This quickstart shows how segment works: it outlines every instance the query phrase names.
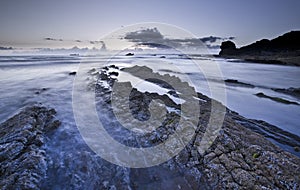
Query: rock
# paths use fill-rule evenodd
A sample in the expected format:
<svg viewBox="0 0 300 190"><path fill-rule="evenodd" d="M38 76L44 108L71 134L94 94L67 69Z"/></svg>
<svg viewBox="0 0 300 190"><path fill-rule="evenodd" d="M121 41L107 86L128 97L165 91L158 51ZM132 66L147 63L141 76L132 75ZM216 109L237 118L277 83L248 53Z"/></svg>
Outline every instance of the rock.
<svg viewBox="0 0 300 190"><path fill-rule="evenodd" d="M237 49L236 50L236 45L231 41L224 41L226 42L222 42L221 47L220 45L221 50L219 54L220 55L233 55L235 54Z"/></svg>
<svg viewBox="0 0 300 190"><path fill-rule="evenodd" d="M254 85L242 82L239 81L234 79L228 79L224 80L224 81L226 85L236 86L245 87L252 88L256 87Z"/></svg>
<svg viewBox="0 0 300 190"><path fill-rule="evenodd" d="M45 151L42 147L47 140L47 134L60 125L60 122L53 119L56 113L54 109L50 109L43 107L34 106L26 108L15 116L0 124L0 163L1 161L0 169L0 189L39 189L41 180L45 177L47 168Z"/></svg>
<svg viewBox="0 0 300 190"><path fill-rule="evenodd" d="M41 88L43 89L38 89L35 93L36 95L37 93L37 95L42 93L43 92L48 90L50 88Z"/></svg>
<svg viewBox="0 0 300 190"><path fill-rule="evenodd" d="M278 92L290 95L290 96L294 96L295 97L300 98L300 88L291 88L293 87L286 89L276 88L272 88L272 90Z"/></svg>
<svg viewBox="0 0 300 190"><path fill-rule="evenodd" d="M77 53L72 53L68 55L78 57L80 55Z"/></svg>
<svg viewBox="0 0 300 190"><path fill-rule="evenodd" d="M76 75L78 73L75 71L71 72L70 71L69 75Z"/></svg>
<svg viewBox="0 0 300 190"><path fill-rule="evenodd" d="M266 98L274 101L277 102L285 104L289 104L300 105L296 102L290 101L279 97L275 97L266 95L264 93L260 92L254 95L257 95L255 96L262 98Z"/></svg>
<svg viewBox="0 0 300 190"><path fill-rule="evenodd" d="M125 54L125 56L133 56L135 54L133 53L129 53Z"/></svg>
<svg viewBox="0 0 300 190"><path fill-rule="evenodd" d="M271 64L292 65L300 66L300 61L299 63L300 58L299 54L300 50L300 31L292 31L283 35L271 40L263 39L249 45L240 48L236 48L233 42L229 41L223 42L221 45L221 50L219 53L220 56L227 58L242 59L248 62L263 63Z"/></svg>
<svg viewBox="0 0 300 190"><path fill-rule="evenodd" d="M172 188L185 187L189 189L292 189L300 189L300 159L294 155L284 151L270 142L263 136L253 131L265 131L268 129L276 132L275 127L264 122L245 118L232 111L227 108L223 125L215 141L211 142L211 146L203 153L200 154L197 149L207 128L210 119L211 105L213 100L198 92L200 111L200 116L195 135L186 147L177 155L167 162L154 167L137 169L130 169L131 188L137 188L146 189L152 187L165 187L167 186ZM165 141L168 136L176 131L180 115L173 112L167 114L166 118L154 132L133 136L129 135L124 144L132 146L144 147L155 146ZM140 92L134 88L129 96L130 102L131 113L123 113L135 115L138 118L146 120L149 115L148 107L151 99L159 99L173 108L180 109L170 102L170 98L156 93ZM169 89L172 87L162 83L157 75L150 68L135 66L134 67L123 69L123 71L131 73L137 77L154 78L148 81ZM284 135L288 136L287 132L278 131L270 136L283 137L284 142L293 143L288 145L299 145L299 137L294 137L291 139L286 139ZM103 87L99 86L97 92L102 96L95 96L100 99L106 96L110 97L112 92L107 90ZM104 69L101 79L110 81L111 76ZM171 79L177 81L177 85L187 89L186 84L175 77ZM128 135L128 131L114 125L112 126L122 131L122 135ZM107 107L108 112L112 112L110 105L105 103L100 106ZM123 85L131 86L127 83ZM162 180L166 178L169 180Z"/></svg>
<svg viewBox="0 0 300 190"><path fill-rule="evenodd" d="M113 72L115 71L111 72L110 71L109 75L114 76L118 76L120 74L117 72Z"/></svg>
<svg viewBox="0 0 300 190"><path fill-rule="evenodd" d="M299 46L300 36L300 31L292 31L290 32L271 40L265 39L261 40L246 46L240 47L242 48L236 49L236 48L233 42L229 41L223 42L221 45L221 50L220 55L227 55L231 54L231 51L227 52L222 50L235 50L234 54L239 55L245 54L250 55L250 54L255 55L266 55L268 51L268 53L276 53L284 51L293 51L300 50L300 44Z"/></svg>

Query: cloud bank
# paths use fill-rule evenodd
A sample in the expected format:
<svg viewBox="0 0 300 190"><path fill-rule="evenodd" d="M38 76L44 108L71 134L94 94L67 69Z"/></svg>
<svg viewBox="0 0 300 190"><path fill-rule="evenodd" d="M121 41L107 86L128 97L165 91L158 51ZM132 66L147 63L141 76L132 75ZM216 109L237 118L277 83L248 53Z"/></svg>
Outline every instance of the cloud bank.
<svg viewBox="0 0 300 190"><path fill-rule="evenodd" d="M234 39L234 37L225 38L223 37L212 36L200 38L193 38L179 39L167 38L161 34L159 30L156 28L149 28L145 29L140 29L142 30L126 33L123 39L127 40L136 44L137 45L148 46L146 47L153 48L195 48L193 49L199 48L203 48L205 44L207 48L217 48L221 47L219 45L222 41L230 39Z"/></svg>
<svg viewBox="0 0 300 190"><path fill-rule="evenodd" d="M14 50L14 48L12 47L4 47L0 46L0 50Z"/></svg>

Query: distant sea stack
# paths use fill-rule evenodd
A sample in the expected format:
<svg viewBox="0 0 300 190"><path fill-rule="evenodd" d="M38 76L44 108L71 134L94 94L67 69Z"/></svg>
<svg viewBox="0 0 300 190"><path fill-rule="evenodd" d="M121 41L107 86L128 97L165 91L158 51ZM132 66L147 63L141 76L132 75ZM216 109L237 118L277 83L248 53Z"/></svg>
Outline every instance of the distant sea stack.
<svg viewBox="0 0 300 190"><path fill-rule="evenodd" d="M237 49L235 44L233 43L235 42L229 41L224 41L226 42L222 42L221 47L220 46L221 50L219 54L220 55L236 55L237 53Z"/></svg>
<svg viewBox="0 0 300 190"><path fill-rule="evenodd" d="M265 39L261 40L246 46L240 48L236 48L234 42L228 41L222 42L221 46L221 50L219 54L221 57L230 58L237 58L244 59L247 61L252 61L262 63L269 63L280 64L295 65L300 66L300 31L292 31L283 35L271 40Z"/></svg>

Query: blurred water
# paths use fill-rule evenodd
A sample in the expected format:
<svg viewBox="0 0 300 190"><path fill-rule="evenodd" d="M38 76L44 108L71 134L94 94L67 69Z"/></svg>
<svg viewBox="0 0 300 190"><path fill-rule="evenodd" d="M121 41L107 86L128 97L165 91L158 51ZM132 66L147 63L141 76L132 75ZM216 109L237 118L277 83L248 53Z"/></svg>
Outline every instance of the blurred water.
<svg viewBox="0 0 300 190"><path fill-rule="evenodd" d="M64 179L72 180L71 176L72 168L66 169L62 160L72 160L74 165L79 165L83 163L85 158L79 158L77 161L72 159L76 155L86 151L87 147L83 141L76 127L73 115L72 104L72 89L73 81L75 76L69 74L70 72L77 71L79 64L90 64L92 70L96 63L99 67L109 64L114 64L119 66L146 65L155 71L165 74L175 75L185 80L195 87L196 90L206 95L211 96L211 86L208 85L208 80L213 86L214 90L221 92L225 90L227 98L226 101L216 98L233 110L246 117L256 119L260 119L275 125L280 128L300 136L300 105L288 105L280 103L267 99L258 97L253 94L260 92L272 96L279 97L300 103L300 99L273 91L271 88L279 88L300 87L300 67L242 63L244 62L230 62L225 60L202 56L192 56L196 61L174 54L165 55L165 58L160 58L160 55L142 54L134 57L118 56L113 57L107 56L82 57L60 56L0 56L0 121L2 122L19 111L22 107L36 103L40 103L54 108L58 111L57 118L62 121L62 126L58 130L53 138L52 142L48 143L48 148L52 156L52 160L63 163L53 163L48 172L51 179L45 186L57 181L63 184L67 184L72 182ZM254 84L256 88L248 88L240 86L223 86L221 82L225 79L235 79L245 83ZM115 167L94 155L94 160L89 164L95 164L95 172L99 169L103 170L104 165L107 171ZM223 76L216 75L215 71L211 66L217 63ZM118 168L120 176L127 175L128 171L124 168ZM89 174L86 180L92 180L97 181L93 174ZM62 188L65 186L58 186L53 188Z"/></svg>
<svg viewBox="0 0 300 190"><path fill-rule="evenodd" d="M124 66L133 65L146 65L157 71L179 76L184 80L189 80L198 91L211 97L211 90L208 85L207 80L220 90L224 90L220 81L224 79L235 79L245 83L254 84L256 88L248 88L236 86L226 86L227 102L225 102L229 108L249 118L259 119L264 120L279 127L295 134L300 135L300 126L299 122L300 114L300 106L296 105L288 105L255 96L256 93L261 92L270 96L280 97L288 100L300 103L300 100L294 97L273 91L271 88L279 88L300 87L300 68L291 66L270 65L238 62L231 62L221 59L217 60L207 57L198 58L196 63L190 60L174 54L166 55L166 59L158 59L157 56L143 54L135 57L117 56L112 59L110 56L86 57L56 56L4 56L0 57L0 83L1 87L0 92L0 122L17 112L22 107L33 102L40 102L54 107L66 117L63 118L69 120L72 118L71 103L71 99L72 83L74 76L69 76L69 72L77 70L79 63L104 65L108 63ZM223 75L223 79L215 75L214 71L209 71L212 62L217 63ZM205 75L201 72L201 68L206 70ZM179 71L174 72L174 64ZM65 115L67 111L70 115ZM46 90L40 90L46 87Z"/></svg>

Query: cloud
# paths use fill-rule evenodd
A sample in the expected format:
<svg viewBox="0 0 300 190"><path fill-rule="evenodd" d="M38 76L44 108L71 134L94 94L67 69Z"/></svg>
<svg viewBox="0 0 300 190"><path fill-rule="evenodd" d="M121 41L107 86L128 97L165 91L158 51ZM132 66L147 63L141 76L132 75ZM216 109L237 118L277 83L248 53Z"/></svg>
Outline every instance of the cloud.
<svg viewBox="0 0 300 190"><path fill-rule="evenodd" d="M219 49L220 47L220 45L215 45L207 44L206 46L210 49Z"/></svg>
<svg viewBox="0 0 300 190"><path fill-rule="evenodd" d="M105 42L101 41L89 41L90 44L103 44Z"/></svg>
<svg viewBox="0 0 300 190"><path fill-rule="evenodd" d="M107 50L106 45L104 42L105 41L89 41L90 44L96 45L101 44L102 45L100 49L101 50Z"/></svg>
<svg viewBox="0 0 300 190"><path fill-rule="evenodd" d="M44 39L44 40L49 41L63 41L63 39L58 39L47 37L45 38Z"/></svg>
<svg viewBox="0 0 300 190"><path fill-rule="evenodd" d="M55 49L49 48L35 48L33 49L40 53L63 53L67 54L76 53L82 54L88 52L97 52L101 49L92 48L94 49L84 48L80 48L76 46L75 46L71 48L53 48Z"/></svg>
<svg viewBox="0 0 300 190"><path fill-rule="evenodd" d="M209 43L207 42L211 43L214 43L218 41L218 40L222 40L224 38L213 36L209 36L211 37L204 37L199 39L204 43Z"/></svg>
<svg viewBox="0 0 300 190"><path fill-rule="evenodd" d="M4 47L0 46L0 50L14 50L14 48L10 47Z"/></svg>
<svg viewBox="0 0 300 190"><path fill-rule="evenodd" d="M170 48L200 48L204 46L204 44L209 48L217 48L221 42L223 40L230 39L234 39L234 37L224 38L222 37L212 36L200 38L195 38L177 39L173 39L167 38L161 34L159 30L156 28L148 28L146 29L140 29L142 30L126 33L125 36L120 39L124 39L137 44L138 45L146 46L150 48L165 48L163 49ZM218 45L214 44L218 42Z"/></svg>
<svg viewBox="0 0 300 190"><path fill-rule="evenodd" d="M143 29L138 31L132 32L127 33L124 38L124 39L128 40L132 42L149 42L153 41L157 42L158 41L162 41L164 38L164 36L159 32L157 28L149 28L147 29Z"/></svg>
<svg viewBox="0 0 300 190"><path fill-rule="evenodd" d="M174 48L180 48L190 46L202 46L201 41L198 40L200 39L170 39L163 36L157 28L146 28L148 29L144 29L137 31L126 33L124 38L121 38L137 44L138 45L146 46L150 48L163 48L165 49L173 47Z"/></svg>
<svg viewBox="0 0 300 190"><path fill-rule="evenodd" d="M220 37L214 36L210 36L208 37L204 37L199 39L204 43L209 44L217 43L215 42L220 43L220 41L228 40L232 40L236 38L234 37Z"/></svg>

